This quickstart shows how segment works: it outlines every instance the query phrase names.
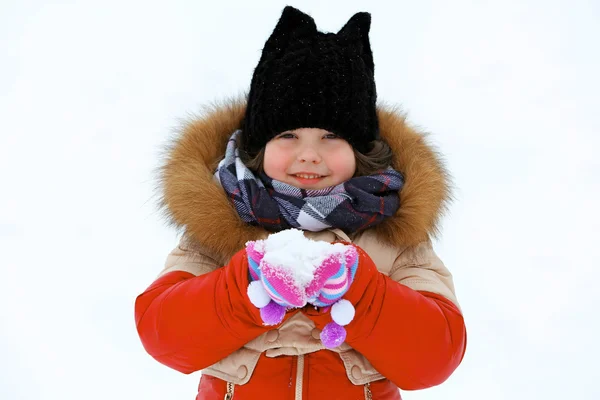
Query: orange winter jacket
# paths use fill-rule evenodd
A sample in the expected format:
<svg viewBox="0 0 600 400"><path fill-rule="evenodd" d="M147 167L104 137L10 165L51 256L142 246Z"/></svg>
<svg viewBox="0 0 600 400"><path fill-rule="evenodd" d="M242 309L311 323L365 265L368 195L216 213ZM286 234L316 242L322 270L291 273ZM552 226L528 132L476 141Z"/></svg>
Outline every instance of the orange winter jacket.
<svg viewBox="0 0 600 400"><path fill-rule="evenodd" d="M405 174L406 183L400 194L401 206L397 214L376 227L350 236L337 229L304 234L314 240L351 242L359 251L359 265L354 282L345 297L355 305L356 316L348 326L346 342L332 350L325 349L319 339L320 330L332 319L328 313L309 307L288 312L283 322L277 327L263 326L258 309L249 302L246 292L249 283L247 258L243 249L246 241L266 238L267 231L241 223L220 185L212 178L214 166L223 154L226 142L243 117L244 104L234 103L215 110L208 117L190 123L174 144L163 171L164 205L175 223L185 228L185 235L180 245L171 252L159 277L136 300L135 315L138 332L147 352L161 363L184 373L202 370L197 400L228 399L400 399L399 389L414 390L438 385L447 379L461 362L466 346L466 330L454 291L451 274L432 250L430 238L448 193L445 171L420 134L406 126L403 119L391 112L379 110L381 134L396 154L394 167Z"/></svg>

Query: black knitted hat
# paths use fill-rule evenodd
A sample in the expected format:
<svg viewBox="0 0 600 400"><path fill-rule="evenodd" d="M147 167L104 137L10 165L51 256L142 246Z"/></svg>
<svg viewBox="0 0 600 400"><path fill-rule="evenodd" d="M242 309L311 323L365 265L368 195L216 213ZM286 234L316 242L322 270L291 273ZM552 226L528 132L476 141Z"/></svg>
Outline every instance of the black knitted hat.
<svg viewBox="0 0 600 400"><path fill-rule="evenodd" d="M251 84L243 127L241 148L253 156L270 140L279 133L298 128L321 128L336 134L348 141L354 148L363 153L369 151L369 143L379 138L379 132L376 111L376 89L374 77L374 64L368 35L371 22L370 13L356 13L337 34L318 32L313 18L288 5L284 10L278 23L263 49L262 55L254 72Z"/></svg>

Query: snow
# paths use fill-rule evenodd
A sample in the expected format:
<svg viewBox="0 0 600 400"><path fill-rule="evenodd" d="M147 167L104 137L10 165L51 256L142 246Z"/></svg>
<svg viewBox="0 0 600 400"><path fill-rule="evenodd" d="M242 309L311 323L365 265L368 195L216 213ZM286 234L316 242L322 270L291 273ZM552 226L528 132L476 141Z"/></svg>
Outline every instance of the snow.
<svg viewBox="0 0 600 400"><path fill-rule="evenodd" d="M289 229L277 233L271 234L266 240L257 242L255 246L257 250L264 249L264 261L279 269L284 273L292 278L296 287L301 288L306 288L313 279L316 269L322 264L324 260L332 256L336 256L343 257L347 246L340 243L333 244L321 241L316 241L306 238L301 230L295 229Z"/></svg>
<svg viewBox="0 0 600 400"><path fill-rule="evenodd" d="M261 50L285 3L275 0L218 2L66 1L62 2L9 0L0 2L0 66L0 171L3 194L0 198L0 283L0 399L93 400L140 398L146 400L194 398L201 372L185 375L154 361L142 348L133 319L133 300L151 284L180 238L156 210L154 171L160 164L162 149L181 119L203 111L201 107L246 90ZM467 399L600 400L598 361L600 354L599 282L600 180L600 114L597 110L600 90L599 1L487 1L363 2L291 1L313 15L321 28L336 32L356 10L372 11L371 43L375 57L378 99L406 110L408 121L431 133L426 140L438 146L455 181L455 198L433 247L451 272L468 328L469 342L463 365L442 385L424 390L403 392L404 400Z"/></svg>

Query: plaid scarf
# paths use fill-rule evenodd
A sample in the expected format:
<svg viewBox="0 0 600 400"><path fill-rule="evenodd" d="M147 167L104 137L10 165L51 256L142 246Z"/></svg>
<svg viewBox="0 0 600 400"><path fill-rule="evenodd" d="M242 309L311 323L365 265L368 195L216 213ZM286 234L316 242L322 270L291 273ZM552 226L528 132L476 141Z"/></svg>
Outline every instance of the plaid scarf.
<svg viewBox="0 0 600 400"><path fill-rule="evenodd" d="M262 226L269 231L276 232L284 229L295 228L312 231L320 231L331 227L341 229L347 233L355 233L380 223L384 218L394 215L400 206L399 193L405 182L402 174L391 168L373 175L356 177L332 187L313 190L301 189L273 179L262 172L258 177L240 161L236 138L242 131L238 129L231 137L228 142L224 159L218 165L215 177L224 189L243 221L252 225Z"/></svg>

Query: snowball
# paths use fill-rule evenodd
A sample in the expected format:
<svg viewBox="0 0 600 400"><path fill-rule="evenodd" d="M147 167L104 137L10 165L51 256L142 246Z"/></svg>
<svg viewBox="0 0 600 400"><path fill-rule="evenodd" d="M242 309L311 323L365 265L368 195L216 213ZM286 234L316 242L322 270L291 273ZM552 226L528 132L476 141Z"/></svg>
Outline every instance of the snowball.
<svg viewBox="0 0 600 400"><path fill-rule="evenodd" d="M329 257L336 255L342 260L344 256L348 246L339 243L333 244L322 241L314 241L309 239L304 236L303 231L296 229L288 229L270 235L264 242L264 261L288 274L293 279L296 286L302 289L306 288L314 278L315 270Z"/></svg>
<svg viewBox="0 0 600 400"><path fill-rule="evenodd" d="M331 314L333 321L342 326L348 325L353 319L355 315L355 309L351 302L344 299L342 299L335 303L334 303L331 309Z"/></svg>
<svg viewBox="0 0 600 400"><path fill-rule="evenodd" d="M259 253L264 253L265 251L264 241L260 240L258 240L254 242L254 250Z"/></svg>
<svg viewBox="0 0 600 400"><path fill-rule="evenodd" d="M254 281L249 284L247 291L248 296L250 300L255 307L260 308L265 307L269 303L271 299L260 281Z"/></svg>

